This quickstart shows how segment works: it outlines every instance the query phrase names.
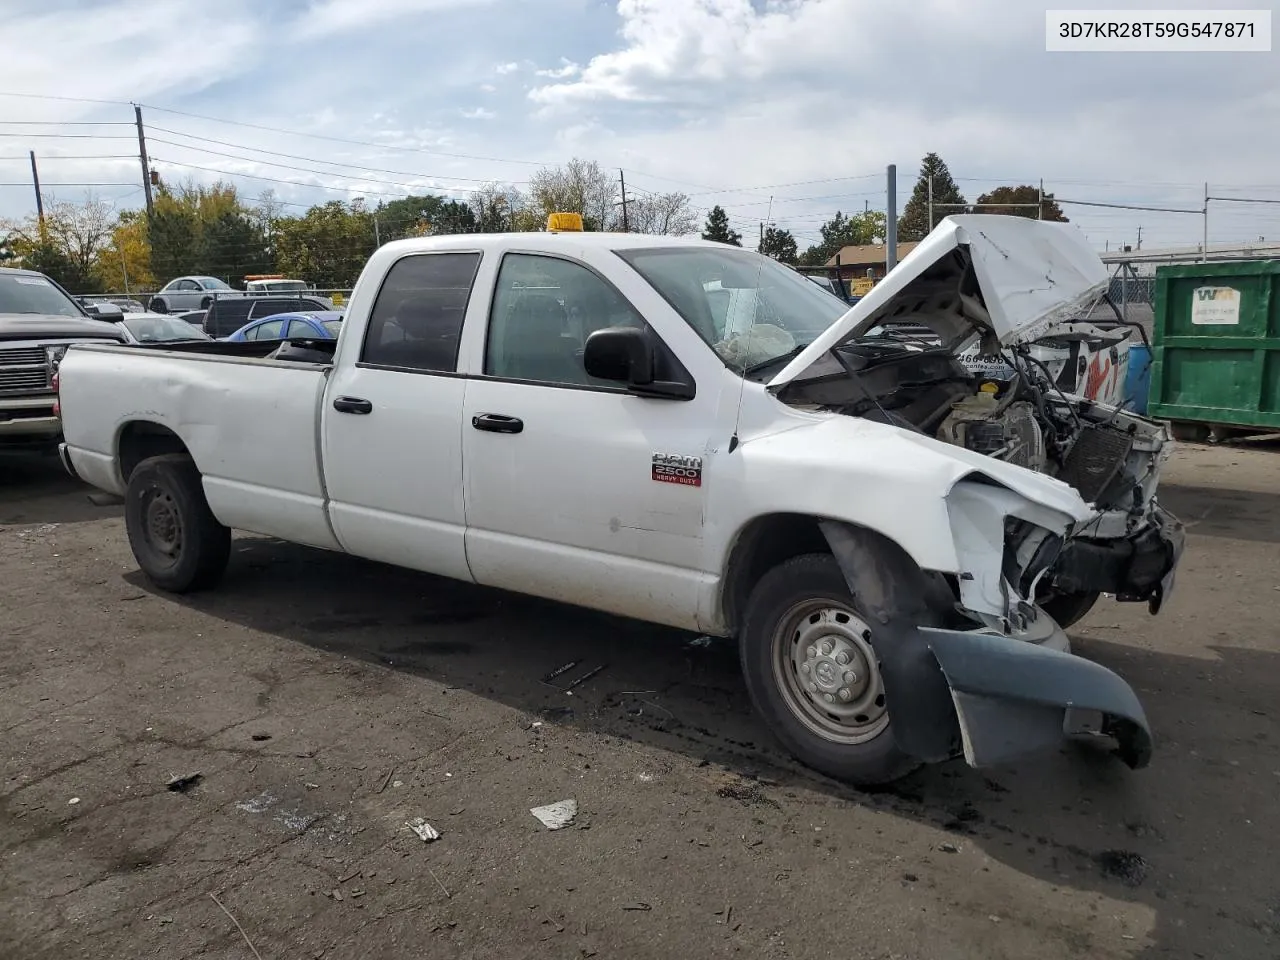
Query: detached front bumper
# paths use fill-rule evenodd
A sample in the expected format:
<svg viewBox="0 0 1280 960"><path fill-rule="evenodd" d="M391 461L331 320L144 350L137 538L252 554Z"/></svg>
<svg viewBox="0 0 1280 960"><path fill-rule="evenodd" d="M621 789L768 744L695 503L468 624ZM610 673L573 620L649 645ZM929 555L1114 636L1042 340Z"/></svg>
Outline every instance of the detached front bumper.
<svg viewBox="0 0 1280 960"><path fill-rule="evenodd" d="M993 634L921 628L919 634L946 678L956 713L964 756L969 764L976 767L996 765L1057 746L1065 737L1090 735L1114 738L1120 758L1133 769L1147 766L1153 753L1150 727L1136 694L1122 678L1099 664L1071 654Z"/></svg>

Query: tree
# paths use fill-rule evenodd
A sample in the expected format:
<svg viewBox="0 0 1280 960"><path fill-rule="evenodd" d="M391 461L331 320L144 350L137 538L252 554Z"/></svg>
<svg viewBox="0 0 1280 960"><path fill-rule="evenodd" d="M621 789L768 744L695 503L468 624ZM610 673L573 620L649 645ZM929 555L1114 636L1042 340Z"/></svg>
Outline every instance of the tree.
<svg viewBox="0 0 1280 960"><path fill-rule="evenodd" d="M712 208L707 217L702 235L703 239L715 241L741 247L742 236L730 227L727 213L721 206L717 205Z"/></svg>
<svg viewBox="0 0 1280 960"><path fill-rule="evenodd" d="M33 215L19 223L6 224L9 236L8 244L15 260L24 267L44 273L75 293L99 292L103 288L95 269L100 253L110 240L113 226L110 208L90 193L83 203L53 202L47 206L43 219Z"/></svg>
<svg viewBox="0 0 1280 960"><path fill-rule="evenodd" d="M794 265L798 262L796 241L790 231L771 226L766 229L761 242L758 247L758 251L780 262Z"/></svg>
<svg viewBox="0 0 1280 960"><path fill-rule="evenodd" d="M380 205L374 213L378 221L379 235L384 242L410 236L440 235L476 232L477 224L475 214L469 204L441 196L412 196Z"/></svg>
<svg viewBox="0 0 1280 960"><path fill-rule="evenodd" d="M189 180L175 188L161 182L155 191L153 215L148 220L152 270L161 283L181 275L204 274L221 277L230 282L252 273L270 272L273 260L263 222L265 213L242 202L234 186L221 181L206 185ZM268 198L268 212L273 204Z"/></svg>
<svg viewBox="0 0 1280 960"><path fill-rule="evenodd" d="M145 215L139 211L128 210L121 212L113 229L109 243L100 252L94 270L98 285L101 289L125 292L155 289L156 281L151 271L150 254Z"/></svg>
<svg viewBox="0 0 1280 960"><path fill-rule="evenodd" d="M905 242L922 240L944 217L967 212L967 202L956 185L944 161L935 153L931 152L924 157L917 182L898 222L898 239ZM932 182L933 223L929 219L930 178Z"/></svg>
<svg viewBox="0 0 1280 960"><path fill-rule="evenodd" d="M843 247L883 243L887 231L886 216L882 211L869 211L851 216L846 216L838 210L834 217L820 227L822 242L808 248L800 258L801 264L808 266L823 266Z"/></svg>
<svg viewBox="0 0 1280 960"><path fill-rule="evenodd" d="M628 202L628 224L630 232L659 235L683 236L695 232L697 227L695 214L689 202L689 197L681 192L645 195Z"/></svg>
<svg viewBox="0 0 1280 960"><path fill-rule="evenodd" d="M1041 197L1039 188L1031 185L1024 185L1014 187L1002 186L980 196L977 201L978 207L976 213L1019 216L1031 219L1037 219L1036 203L1040 203L1040 219L1061 222L1069 222L1051 193L1046 193ZM986 206L1004 204L1011 206Z"/></svg>
<svg viewBox="0 0 1280 960"><path fill-rule="evenodd" d="M348 203L333 201L312 207L301 217L280 218L276 225L276 267L280 272L314 283L322 289L346 289L352 287L376 245L373 218L359 198Z"/></svg>
<svg viewBox="0 0 1280 960"><path fill-rule="evenodd" d="M469 202L476 225L476 232L489 233L509 232L516 229L515 222L517 217L526 205L526 198L516 187L492 182L483 185L471 193Z"/></svg>
<svg viewBox="0 0 1280 960"><path fill-rule="evenodd" d="M532 175L529 187L530 206L543 224L553 212L577 212L583 217L585 229L594 231L613 230L619 216L616 207L619 196L619 182L595 162L574 158L563 166L540 169Z"/></svg>

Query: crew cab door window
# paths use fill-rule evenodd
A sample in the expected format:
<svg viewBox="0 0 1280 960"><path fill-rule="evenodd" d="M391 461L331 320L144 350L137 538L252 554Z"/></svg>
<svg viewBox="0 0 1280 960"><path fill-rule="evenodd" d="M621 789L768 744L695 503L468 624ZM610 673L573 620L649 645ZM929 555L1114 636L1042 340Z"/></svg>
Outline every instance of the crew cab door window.
<svg viewBox="0 0 1280 960"><path fill-rule="evenodd" d="M457 374L458 342L481 254L475 252L411 254L391 264L370 310L358 361L335 365L325 396L323 420L324 463L334 529L344 548L357 555L464 580L472 579L465 554L461 417L466 380ZM360 324L364 318L348 315L344 323Z"/></svg>

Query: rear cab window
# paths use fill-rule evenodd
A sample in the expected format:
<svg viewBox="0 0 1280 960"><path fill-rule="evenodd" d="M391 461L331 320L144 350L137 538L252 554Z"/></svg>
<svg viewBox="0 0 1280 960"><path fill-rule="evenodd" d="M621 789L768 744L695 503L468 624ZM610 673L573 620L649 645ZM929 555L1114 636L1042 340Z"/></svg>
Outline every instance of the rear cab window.
<svg viewBox="0 0 1280 960"><path fill-rule="evenodd" d="M425 373L456 373L463 324L481 257L479 252L450 252L410 254L396 262L389 270L375 301L363 341L359 363L366 366Z"/></svg>

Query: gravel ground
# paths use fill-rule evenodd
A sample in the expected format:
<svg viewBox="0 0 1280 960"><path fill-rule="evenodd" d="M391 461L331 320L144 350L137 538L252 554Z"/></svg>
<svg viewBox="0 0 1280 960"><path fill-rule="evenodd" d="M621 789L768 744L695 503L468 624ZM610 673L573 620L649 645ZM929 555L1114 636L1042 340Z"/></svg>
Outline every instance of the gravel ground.
<svg viewBox="0 0 1280 960"><path fill-rule="evenodd" d="M157 595L135 570L117 507L98 507L49 460L0 459L0 731L0 956L7 958L252 958L315 958L828 958L1263 958L1280 956L1280 875L1273 858L1280 835L1280 643L1276 636L1280 499L1274 483L1280 448L1185 447L1170 466L1163 500L1191 526L1176 596L1156 619L1139 606L1103 602L1073 633L1078 650L1125 675L1143 698L1157 738L1153 766L1135 773L1097 750L1073 747L1015 768L979 772L955 762L915 775L888 792L858 793L798 769L752 718L729 647L692 645L690 636L257 538L239 538L222 589L190 599ZM573 798L580 812L568 829L547 830L529 808ZM421 816L441 833L425 844L405 824ZM200 774L184 791L167 789L170 778ZM548 683L543 678L571 660L579 665Z"/></svg>

